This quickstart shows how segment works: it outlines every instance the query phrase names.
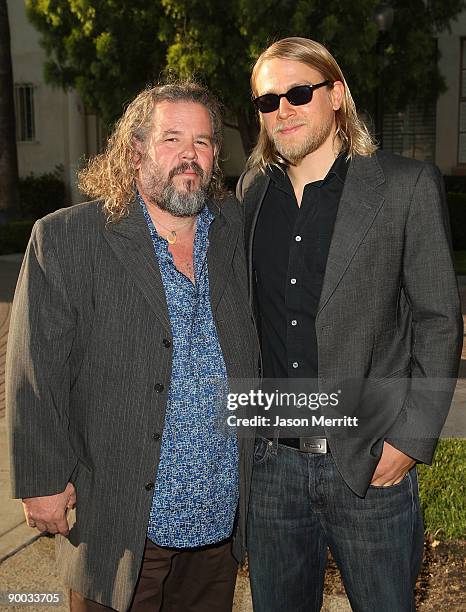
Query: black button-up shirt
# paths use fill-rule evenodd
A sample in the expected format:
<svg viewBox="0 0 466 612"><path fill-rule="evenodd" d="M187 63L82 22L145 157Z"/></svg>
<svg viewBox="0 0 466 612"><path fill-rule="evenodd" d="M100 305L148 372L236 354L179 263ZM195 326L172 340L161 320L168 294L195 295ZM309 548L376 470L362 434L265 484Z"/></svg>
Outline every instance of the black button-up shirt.
<svg viewBox="0 0 466 612"><path fill-rule="evenodd" d="M305 186L301 206L298 206L292 184L285 170L272 165L268 170L271 182L260 211L255 232L253 251L253 267L255 273L263 359L263 374L265 378L318 378L318 356L315 323L334 225L348 167L344 152L336 159L324 180L309 183Z"/></svg>

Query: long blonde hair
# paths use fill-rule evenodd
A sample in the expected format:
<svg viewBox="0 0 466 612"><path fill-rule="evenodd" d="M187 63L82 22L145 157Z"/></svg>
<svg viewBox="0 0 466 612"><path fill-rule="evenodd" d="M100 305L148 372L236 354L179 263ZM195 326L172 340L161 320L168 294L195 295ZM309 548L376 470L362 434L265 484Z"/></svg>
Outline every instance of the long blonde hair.
<svg viewBox="0 0 466 612"><path fill-rule="evenodd" d="M223 186L218 157L222 141L222 120L220 104L213 94L205 87L191 80L175 81L146 88L128 105L123 115L116 124L103 153L91 158L84 169L78 175L79 187L84 193L92 197L103 199L108 222L117 222L127 215L136 195L136 170L135 163L145 152L153 128L152 124L155 106L162 101L178 102L185 101L199 103L208 109L212 124L213 142L216 148L212 178L209 186L208 195L216 199L222 199L226 192Z"/></svg>
<svg viewBox="0 0 466 612"><path fill-rule="evenodd" d="M277 41L267 48L259 57L254 66L251 77L251 86L253 94L257 96L256 81L259 72L264 62L273 59L282 59L300 62L318 71L324 79L332 82L341 81L344 86L344 94L341 106L335 113L336 125L335 138L341 139L342 149L347 151L347 157L357 154L367 156L372 154L377 147L365 124L358 116L352 96L339 65L327 49L319 43L305 38L291 37ZM257 143L250 156L247 163L247 168L258 167L263 172L268 164L288 163L277 151L266 130L259 111L260 130Z"/></svg>

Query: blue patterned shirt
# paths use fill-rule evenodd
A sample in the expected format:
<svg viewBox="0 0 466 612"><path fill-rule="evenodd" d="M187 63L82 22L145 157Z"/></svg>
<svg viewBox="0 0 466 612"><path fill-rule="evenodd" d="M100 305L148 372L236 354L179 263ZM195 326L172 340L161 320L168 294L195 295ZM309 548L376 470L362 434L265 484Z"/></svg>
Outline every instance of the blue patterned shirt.
<svg viewBox="0 0 466 612"><path fill-rule="evenodd" d="M227 373L211 309L207 262L208 232L214 217L206 205L198 216L194 245L194 284L176 268L166 240L158 235L142 199L138 196L138 201L142 208L150 231L164 286L172 330L173 361L171 381L168 397L160 457L148 527L147 535L155 543L161 546L180 548L203 546L221 541L231 535L238 501L238 454L236 436L221 425L220 417L224 410L225 393L227 388Z"/></svg>

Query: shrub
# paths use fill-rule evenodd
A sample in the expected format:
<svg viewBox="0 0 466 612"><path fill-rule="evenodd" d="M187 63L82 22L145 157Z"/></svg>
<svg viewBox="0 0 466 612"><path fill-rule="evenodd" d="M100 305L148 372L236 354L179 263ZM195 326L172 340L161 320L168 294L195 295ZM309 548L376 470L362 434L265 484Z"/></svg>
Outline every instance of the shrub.
<svg viewBox="0 0 466 612"><path fill-rule="evenodd" d="M21 215L23 219L35 220L40 218L53 211L65 206L65 185L62 177L63 173L63 166L57 166L53 172L45 173L37 176L32 173L28 176L20 179L19 190L20 188Z"/></svg>
<svg viewBox="0 0 466 612"><path fill-rule="evenodd" d="M461 193L466 194L466 175L444 175L445 186L447 192Z"/></svg>
<svg viewBox="0 0 466 612"><path fill-rule="evenodd" d="M433 464L430 466L418 465L421 505L424 518L425 532L440 539L447 539L464 538L466 533L466 482L465 478L466 440L462 439L445 439L439 441Z"/></svg>
<svg viewBox="0 0 466 612"><path fill-rule="evenodd" d="M466 276L466 251L455 251L454 255L455 259L455 270L457 275L459 275Z"/></svg>
<svg viewBox="0 0 466 612"><path fill-rule="evenodd" d="M0 255L15 253L21 253L25 251L31 232L34 221L25 220L21 221L13 221L3 225L0 225Z"/></svg>
<svg viewBox="0 0 466 612"><path fill-rule="evenodd" d="M447 197L450 217L450 222L452 231L453 245L454 250L466 250L466 194L462 193L449 193Z"/></svg>

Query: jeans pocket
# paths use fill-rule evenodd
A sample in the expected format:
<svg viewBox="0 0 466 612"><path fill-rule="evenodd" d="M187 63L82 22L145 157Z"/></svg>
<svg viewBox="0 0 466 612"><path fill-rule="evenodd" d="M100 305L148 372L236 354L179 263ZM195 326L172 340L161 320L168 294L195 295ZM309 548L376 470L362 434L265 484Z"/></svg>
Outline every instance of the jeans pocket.
<svg viewBox="0 0 466 612"><path fill-rule="evenodd" d="M409 481L409 477L410 471L408 470L405 475L400 482L397 483L389 486L373 485L369 485L370 490L371 489L378 490L389 490L399 488L401 488L406 485Z"/></svg>
<svg viewBox="0 0 466 612"><path fill-rule="evenodd" d="M254 454L254 464L260 464L266 461L268 457L272 454L272 450L273 442L264 438L258 438L255 443Z"/></svg>

